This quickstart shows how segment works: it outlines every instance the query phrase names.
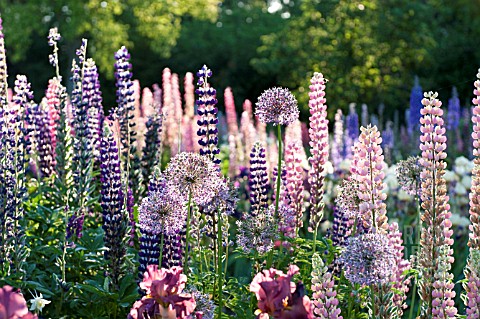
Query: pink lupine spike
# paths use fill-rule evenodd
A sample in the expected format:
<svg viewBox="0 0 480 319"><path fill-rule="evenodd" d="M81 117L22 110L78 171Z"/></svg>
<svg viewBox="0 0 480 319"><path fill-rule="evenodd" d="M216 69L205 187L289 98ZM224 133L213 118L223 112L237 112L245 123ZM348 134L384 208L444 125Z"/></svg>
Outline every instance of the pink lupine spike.
<svg viewBox="0 0 480 319"><path fill-rule="evenodd" d="M325 319L344 319L340 314L341 310L337 307L339 303L338 299L336 297L337 293L334 287L335 283L332 274L325 265L319 254L317 252L312 258L312 285L311 289L313 293L312 296L313 312L316 318Z"/></svg>
<svg viewBox="0 0 480 319"><path fill-rule="evenodd" d="M471 224L469 227L470 232L468 244L470 248L470 255L465 270L465 276L467 283L463 285L467 293L465 301L467 319L476 319L480 318L480 244L480 150L480 75L480 68L477 74L477 79L474 83L474 93L475 97L472 101L474 105L472 118L473 126L473 134L472 132L473 145L474 165L472 173L471 192L469 195L470 201L470 207L469 211Z"/></svg>
<svg viewBox="0 0 480 319"><path fill-rule="evenodd" d="M311 80L309 96L309 106L311 115L309 119L310 123L309 136L310 138L311 156L309 160L311 166L308 175L308 181L310 185L310 201L311 205L310 214L309 231L314 232L318 227L322 219L324 206L323 199L324 189L323 191L325 165L328 160L329 152L329 136L328 129L327 108L325 96L325 85L327 81L321 73L315 73Z"/></svg>
<svg viewBox="0 0 480 319"><path fill-rule="evenodd" d="M386 233L388 229L388 220L386 214L386 203L385 205L386 194L384 193L385 185L383 181L385 176L383 169L385 166L383 151L380 145L382 141L380 134L376 126L361 127L361 133L358 140L354 145L351 169L352 179L356 180L359 186L358 195L360 201L359 205L361 220L364 226L368 228L376 228L379 233Z"/></svg>
<svg viewBox="0 0 480 319"><path fill-rule="evenodd" d="M429 92L424 94L423 105L420 131L422 132L420 148L422 152L420 163L423 168L421 175L421 196L423 212L421 218L424 226L421 231L419 259L421 275L420 290L420 296L426 306L422 310L420 318L454 318L457 311L453 302L455 294L452 281L453 277L450 271L453 260L451 247L453 243L452 234L450 230L451 224L449 220L451 213L449 209L446 182L444 176L446 164L443 160L446 156L444 144L446 140L443 135L445 131L443 127L444 123L442 116L443 112L440 108L441 102L437 99L438 93Z"/></svg>
<svg viewBox="0 0 480 319"><path fill-rule="evenodd" d="M292 141L287 146L285 150L286 176L286 187L290 200L290 207L295 211L296 217L296 228L298 229L303 226L304 198L303 176L304 174L302 166L301 168L302 161L300 148L303 148L300 141Z"/></svg>

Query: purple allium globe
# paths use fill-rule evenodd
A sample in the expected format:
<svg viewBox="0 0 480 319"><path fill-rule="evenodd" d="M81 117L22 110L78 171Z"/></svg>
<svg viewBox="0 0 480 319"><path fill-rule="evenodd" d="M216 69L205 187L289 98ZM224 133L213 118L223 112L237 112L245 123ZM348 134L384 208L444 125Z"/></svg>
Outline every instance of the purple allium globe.
<svg viewBox="0 0 480 319"><path fill-rule="evenodd" d="M357 283L361 285L383 284L389 281L392 276L396 271L397 267L396 262L396 253L391 244L387 236L383 234L373 233L369 233L358 236L349 238L347 245L339 260L343 264L346 278L352 283Z"/></svg>
<svg viewBox="0 0 480 319"><path fill-rule="evenodd" d="M398 182L402 189L408 194L413 196L415 195L420 196L421 186L421 180L420 176L423 169L422 165L420 163L420 156L410 156L408 159L399 161L397 164L396 173Z"/></svg>
<svg viewBox="0 0 480 319"><path fill-rule="evenodd" d="M296 98L287 88L275 87L264 91L258 99L256 106L255 114L263 124L271 123L274 125L288 125L298 119L299 115L299 111Z"/></svg>
<svg viewBox="0 0 480 319"><path fill-rule="evenodd" d="M165 171L165 178L171 185L175 193L182 194L187 198L191 194L193 202L198 205L203 206L211 202L220 191L220 189L225 183L224 179L217 167L210 159L205 156L196 153L182 152L171 159Z"/></svg>
<svg viewBox="0 0 480 319"><path fill-rule="evenodd" d="M149 192L148 196L143 199L139 209L139 227L146 232L149 232L157 235L163 232L168 235L174 235L184 227L187 215L187 208L182 197L176 194L167 188L160 191Z"/></svg>

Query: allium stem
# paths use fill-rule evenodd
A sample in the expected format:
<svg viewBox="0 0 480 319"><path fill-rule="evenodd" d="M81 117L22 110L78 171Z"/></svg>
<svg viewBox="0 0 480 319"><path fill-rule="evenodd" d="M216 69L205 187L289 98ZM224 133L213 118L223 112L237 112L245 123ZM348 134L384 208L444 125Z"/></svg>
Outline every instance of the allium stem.
<svg viewBox="0 0 480 319"><path fill-rule="evenodd" d="M159 266L162 267L162 263L164 251L164 241L165 231L162 231L161 234L160 251ZM164 227L164 220L162 220L162 229L166 229Z"/></svg>
<svg viewBox="0 0 480 319"><path fill-rule="evenodd" d="M281 129L281 125L277 125L277 129L278 149L278 165L277 172L280 172L277 174L276 187L275 210L274 217L276 221L278 218L279 196L280 196L281 176L283 174L279 173L282 171L282 144Z"/></svg>
<svg viewBox="0 0 480 319"><path fill-rule="evenodd" d="M218 290L219 294L218 301L218 319L221 319L222 315L223 299L222 301L223 293L223 286L222 261L223 247L222 242L223 238L222 223L221 211L219 208L218 213L218 237L217 235L218 243L218 258L217 262L218 286Z"/></svg>
<svg viewBox="0 0 480 319"><path fill-rule="evenodd" d="M188 275L188 262L189 248L188 248L190 237L190 228L191 212L192 192L190 191L189 193L187 207L187 211L186 232L185 252L184 265L184 271L185 275Z"/></svg>

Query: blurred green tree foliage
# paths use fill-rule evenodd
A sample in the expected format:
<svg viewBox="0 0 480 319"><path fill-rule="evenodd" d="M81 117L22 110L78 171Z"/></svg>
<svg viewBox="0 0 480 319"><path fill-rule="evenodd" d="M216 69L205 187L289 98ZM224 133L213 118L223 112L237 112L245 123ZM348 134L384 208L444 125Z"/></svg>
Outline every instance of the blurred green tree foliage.
<svg viewBox="0 0 480 319"><path fill-rule="evenodd" d="M224 87L231 85L239 108L245 97L254 100L266 88L276 85L287 86L296 91L305 119L308 95L308 81L314 71L321 72L329 79L328 96L330 107L347 109L349 102L366 103L372 110L384 102L390 119L394 110L407 108L414 76L418 74L423 90L438 90L442 100L446 101L450 96L452 84L457 86L462 102L470 100L471 86L480 62L480 51L474 47L480 35L480 0L427 0L421 1L399 0L224 0L83 0L26 0L22 1L0 0L0 12L4 20L10 74L23 73L29 75L35 88L43 90L53 71L48 64L49 48L45 42L49 27L57 26L63 37L61 44L61 63L65 76L82 37L89 38L89 53L97 62L102 72L102 84L107 107L114 103L113 74L113 53L124 44L128 47L132 56L134 75L145 86L160 82L162 69L167 66L182 77L186 71L194 72L206 63L214 72L213 85L217 88L221 102Z"/></svg>

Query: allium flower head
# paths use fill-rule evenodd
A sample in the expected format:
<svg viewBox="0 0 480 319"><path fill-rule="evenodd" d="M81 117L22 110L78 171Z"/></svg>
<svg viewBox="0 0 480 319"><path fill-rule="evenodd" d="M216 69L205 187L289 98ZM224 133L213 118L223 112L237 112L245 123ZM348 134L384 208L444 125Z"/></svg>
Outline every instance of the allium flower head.
<svg viewBox="0 0 480 319"><path fill-rule="evenodd" d="M296 98L294 96L287 88L275 87L264 91L258 99L256 106L255 114L262 123L273 123L273 125L289 125L299 118L299 111Z"/></svg>
<svg viewBox="0 0 480 319"><path fill-rule="evenodd" d="M360 214L359 206L361 202L360 198L358 197L359 185L357 181L350 178L348 178L343 180L341 185L338 186L338 195L335 202L339 211L341 211L344 216L349 219L358 218Z"/></svg>
<svg viewBox="0 0 480 319"><path fill-rule="evenodd" d="M296 284L291 281L292 277L300 271L297 266L291 265L286 275L281 271L272 268L257 274L250 285L250 291L255 293L258 301L258 308L255 313L258 319L267 319L271 316L276 319L301 319L314 319L313 315L311 303L308 297L304 295L304 286L300 283Z"/></svg>
<svg viewBox="0 0 480 319"><path fill-rule="evenodd" d="M397 163L397 168L396 170L398 183L405 192L410 195L415 195L420 196L421 184L420 175L423 168L420 163L420 157L416 156L411 156L406 160L402 160Z"/></svg>
<svg viewBox="0 0 480 319"><path fill-rule="evenodd" d="M386 235L377 233L369 233L358 236L349 238L347 245L339 260L344 266L345 276L350 282L362 285L383 284L387 282L396 271L396 253Z"/></svg>
<svg viewBox="0 0 480 319"><path fill-rule="evenodd" d="M265 254L273 248L274 242L277 237L276 227L272 209L260 211L258 214L250 215L246 218L237 221L237 245L242 248L244 252L248 253L255 251L261 254Z"/></svg>
<svg viewBox="0 0 480 319"><path fill-rule="evenodd" d="M165 172L165 177L171 184L175 192L186 195L191 194L193 201L198 205L202 206L210 202L217 193L219 188L224 182L223 178L214 163L205 156L194 153L182 152L174 157L170 162Z"/></svg>
<svg viewBox="0 0 480 319"><path fill-rule="evenodd" d="M167 187L159 191L149 192L148 196L143 199L139 209L139 227L145 231L157 235L163 232L168 235L172 235L179 231L184 226L187 214L184 198L177 194Z"/></svg>

